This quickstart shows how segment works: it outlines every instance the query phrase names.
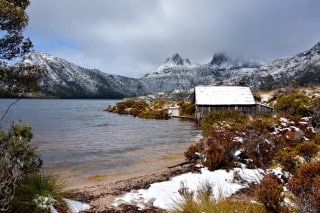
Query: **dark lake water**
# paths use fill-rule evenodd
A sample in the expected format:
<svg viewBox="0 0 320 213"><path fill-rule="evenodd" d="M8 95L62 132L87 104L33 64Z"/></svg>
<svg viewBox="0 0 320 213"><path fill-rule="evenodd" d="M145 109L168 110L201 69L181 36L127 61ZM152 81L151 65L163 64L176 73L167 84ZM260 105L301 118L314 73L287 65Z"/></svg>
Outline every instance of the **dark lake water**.
<svg viewBox="0 0 320 213"><path fill-rule="evenodd" d="M73 175L117 173L125 172L133 168L137 163L141 162L145 159L151 159L156 155L165 156L171 153L175 149L186 148L195 137L199 135L199 131L192 122L178 119L162 120L146 120L102 111L109 105L113 105L115 101L111 100L37 100L23 99L13 106L3 123L2 126L7 126L9 122L22 120L32 126L34 136L32 143L36 144L39 148L45 169L53 169L70 170ZM0 99L0 109L1 115L5 108L15 99Z"/></svg>

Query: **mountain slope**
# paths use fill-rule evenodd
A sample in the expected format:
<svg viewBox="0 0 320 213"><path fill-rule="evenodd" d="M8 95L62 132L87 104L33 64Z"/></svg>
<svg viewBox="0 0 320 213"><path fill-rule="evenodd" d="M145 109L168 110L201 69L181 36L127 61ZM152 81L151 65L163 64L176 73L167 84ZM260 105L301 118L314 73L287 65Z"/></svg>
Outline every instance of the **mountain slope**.
<svg viewBox="0 0 320 213"><path fill-rule="evenodd" d="M240 62L229 58L223 54L215 54L209 63L202 65L192 62L188 59L183 59L179 54L175 54L171 57L166 59L164 63L155 71L140 79L129 78L123 76L106 74L98 70L90 69L86 69L71 63L63 59L49 55L50 54L39 52L41 53L31 53L24 57L22 63L29 65L38 65L43 67L48 71L39 77L39 82L42 92L55 97L68 98L119 98L136 96L161 92L171 92L175 90L186 90L192 88L196 85L205 85L220 81L243 72L253 70L259 65Z"/></svg>
<svg viewBox="0 0 320 213"><path fill-rule="evenodd" d="M282 87L288 85L294 81L298 82L300 86L319 85L320 83L320 42L319 42L309 50L288 58L279 59L260 67L260 68L251 73L244 75L240 77L235 77L224 82L224 83L229 84L244 84L248 85L254 89L271 89L275 87Z"/></svg>
<svg viewBox="0 0 320 213"><path fill-rule="evenodd" d="M288 58L279 59L265 65L261 66L255 63L244 62L232 59L221 53L214 54L212 60L206 64L199 64L183 58L177 53L167 59L154 71L140 79L129 78L117 75L112 75L101 72L97 70L85 69L60 58L55 57L45 53L32 53L26 56L22 63L44 66L48 72L41 76L39 81L42 91L47 94L57 97L70 98L118 98L135 96L163 92L170 93L177 90L188 90L197 85L219 84L230 85L249 85L253 90L262 89L271 89L275 87L283 87L295 81L304 86L320 84L320 42L309 50Z"/></svg>
<svg viewBox="0 0 320 213"><path fill-rule="evenodd" d="M129 96L135 96L142 93L144 90L143 86L136 79L124 77L123 76L111 75L96 70L86 69L66 61L66 60L52 56L46 53L30 53L23 59L22 63L27 64L38 65L44 67L47 72L41 75L39 82L42 92L56 97L69 98L121 98Z"/></svg>

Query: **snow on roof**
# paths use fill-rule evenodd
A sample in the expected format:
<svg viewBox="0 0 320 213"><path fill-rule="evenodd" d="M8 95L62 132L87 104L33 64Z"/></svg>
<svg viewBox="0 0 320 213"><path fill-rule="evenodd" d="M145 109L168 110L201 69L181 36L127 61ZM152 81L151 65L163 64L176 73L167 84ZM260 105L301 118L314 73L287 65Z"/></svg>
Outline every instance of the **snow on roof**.
<svg viewBox="0 0 320 213"><path fill-rule="evenodd" d="M255 104L255 101L252 93L249 87L233 86L199 86L195 87L195 93L196 105L251 105Z"/></svg>

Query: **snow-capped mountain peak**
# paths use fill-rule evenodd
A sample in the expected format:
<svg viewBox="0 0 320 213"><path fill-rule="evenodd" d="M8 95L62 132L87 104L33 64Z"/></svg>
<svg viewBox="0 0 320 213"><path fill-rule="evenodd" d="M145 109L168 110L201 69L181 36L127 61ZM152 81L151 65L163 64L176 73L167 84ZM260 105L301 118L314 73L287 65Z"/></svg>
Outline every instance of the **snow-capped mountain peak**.
<svg viewBox="0 0 320 213"><path fill-rule="evenodd" d="M167 58L164 63L164 64L168 64L171 63L169 64L180 65L191 64L190 60L188 58L184 59L177 53L176 53L171 57Z"/></svg>
<svg viewBox="0 0 320 213"><path fill-rule="evenodd" d="M159 66L156 70L157 73L161 72L167 69L174 68L182 68L184 69L189 68L193 68L197 66L198 66L198 64L191 62L190 59L186 58L182 58L177 52L170 57L165 60L163 64Z"/></svg>

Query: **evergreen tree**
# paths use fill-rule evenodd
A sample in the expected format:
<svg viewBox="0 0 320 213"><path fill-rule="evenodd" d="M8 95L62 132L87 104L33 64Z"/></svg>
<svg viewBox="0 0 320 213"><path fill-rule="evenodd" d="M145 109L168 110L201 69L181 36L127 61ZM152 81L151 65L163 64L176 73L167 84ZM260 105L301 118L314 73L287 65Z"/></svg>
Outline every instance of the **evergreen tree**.
<svg viewBox="0 0 320 213"><path fill-rule="evenodd" d="M30 39L24 38L23 31L27 25L28 21L28 17L25 11L30 2L27 0L0 0L0 89L0 97L4 94L29 92L37 89L37 82L33 75L42 69L34 66L10 65L9 61L23 56L31 50L32 46ZM25 176L39 170L41 163L37 148L30 144L32 136L31 127L21 123L16 125L12 124L7 131L2 131L2 121L8 111L15 101L8 108L0 118L0 206L0 212L10 212L11 202L15 194L15 190L19 182Z"/></svg>
<svg viewBox="0 0 320 213"><path fill-rule="evenodd" d="M13 94L36 91L39 90L36 79L36 74L42 72L40 68L35 66L13 65L8 64L9 61L21 57L32 50L32 43L29 38L24 38L23 32L28 23L28 16L25 11L31 2L28 0L0 0L0 89L1 87L0 96L9 96Z"/></svg>

